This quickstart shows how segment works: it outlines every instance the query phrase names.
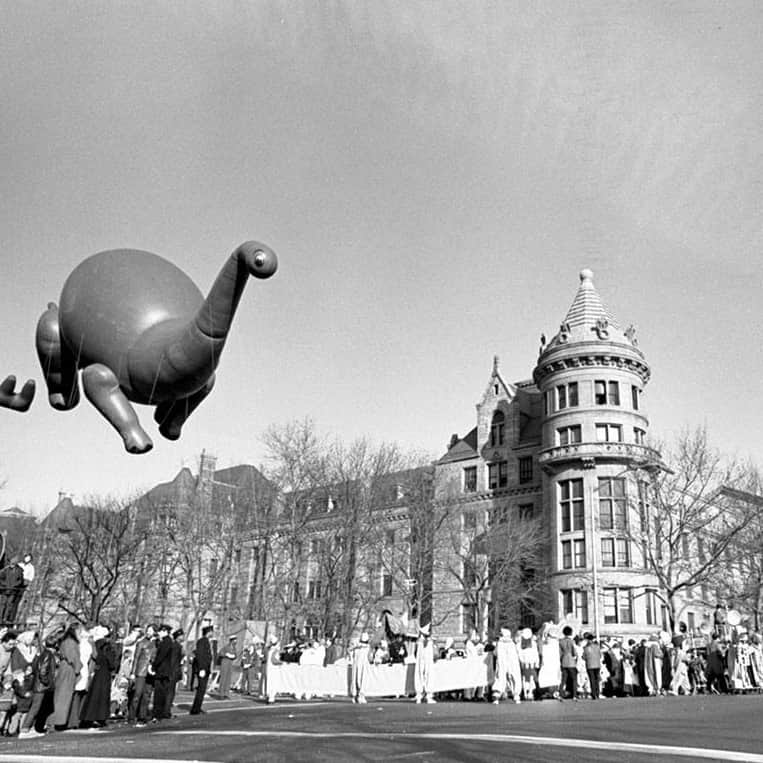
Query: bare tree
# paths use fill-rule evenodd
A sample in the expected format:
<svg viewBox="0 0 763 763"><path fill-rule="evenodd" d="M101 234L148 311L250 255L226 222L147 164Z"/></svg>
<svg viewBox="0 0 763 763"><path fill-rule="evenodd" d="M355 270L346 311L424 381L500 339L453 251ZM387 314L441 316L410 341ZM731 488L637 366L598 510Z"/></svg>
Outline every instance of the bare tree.
<svg viewBox="0 0 763 763"><path fill-rule="evenodd" d="M65 522L56 528L55 543L49 547L49 552L55 560L56 574L47 583L47 595L57 599L59 608L65 613L82 621L96 622L107 616L122 618L118 600L120 585L132 569L144 537L134 527L134 501L95 497L88 500L81 506L75 506Z"/></svg>
<svg viewBox="0 0 763 763"><path fill-rule="evenodd" d="M682 433L665 457L669 468L650 472L651 479L647 480L642 469L630 472L634 482L633 491L638 497L638 521L628 534L640 546L645 568L653 574L658 582L657 595L667 607L672 623L677 623L686 600L692 598L695 589L712 586L724 569L729 551L750 525L752 514L750 507L722 488L738 485L745 480L744 469L735 461L726 459L708 444L706 430Z"/></svg>

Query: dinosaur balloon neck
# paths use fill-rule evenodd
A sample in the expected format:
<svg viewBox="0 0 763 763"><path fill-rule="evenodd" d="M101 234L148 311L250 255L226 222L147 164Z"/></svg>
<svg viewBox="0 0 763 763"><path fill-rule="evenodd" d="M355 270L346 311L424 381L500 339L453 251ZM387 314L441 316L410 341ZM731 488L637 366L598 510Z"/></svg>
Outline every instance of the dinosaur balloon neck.
<svg viewBox="0 0 763 763"><path fill-rule="evenodd" d="M251 240L239 246L230 256L221 270L206 299L194 318L195 327L201 335L213 340L224 339L228 333L249 275L262 279L272 276L277 268L277 259L275 253L264 245Z"/></svg>
<svg viewBox="0 0 763 763"><path fill-rule="evenodd" d="M200 376L208 375L217 365L246 283L250 275L259 278L267 278L274 274L277 268L277 257L269 247L253 241L243 243L230 255L217 277L206 299L177 341L167 348L167 360L187 377L190 369L198 369Z"/></svg>

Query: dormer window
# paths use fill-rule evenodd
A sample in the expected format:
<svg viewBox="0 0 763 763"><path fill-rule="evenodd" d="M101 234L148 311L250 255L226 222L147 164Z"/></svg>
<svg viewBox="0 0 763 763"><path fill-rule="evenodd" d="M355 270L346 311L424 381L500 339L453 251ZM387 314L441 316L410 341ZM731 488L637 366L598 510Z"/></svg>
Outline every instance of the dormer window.
<svg viewBox="0 0 763 763"><path fill-rule="evenodd" d="M502 411L496 411L493 416L491 425L490 436L490 447L496 447L504 444L505 422L505 417Z"/></svg>

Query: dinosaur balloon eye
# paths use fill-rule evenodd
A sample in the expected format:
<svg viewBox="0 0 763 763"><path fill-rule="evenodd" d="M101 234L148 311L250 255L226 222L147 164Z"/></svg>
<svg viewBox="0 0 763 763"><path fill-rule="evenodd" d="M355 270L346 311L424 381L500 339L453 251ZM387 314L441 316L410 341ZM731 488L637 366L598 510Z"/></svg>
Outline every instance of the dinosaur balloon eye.
<svg viewBox="0 0 763 763"><path fill-rule="evenodd" d="M261 267L265 265L267 258L265 253L261 251L258 251L255 256L254 260L256 267Z"/></svg>

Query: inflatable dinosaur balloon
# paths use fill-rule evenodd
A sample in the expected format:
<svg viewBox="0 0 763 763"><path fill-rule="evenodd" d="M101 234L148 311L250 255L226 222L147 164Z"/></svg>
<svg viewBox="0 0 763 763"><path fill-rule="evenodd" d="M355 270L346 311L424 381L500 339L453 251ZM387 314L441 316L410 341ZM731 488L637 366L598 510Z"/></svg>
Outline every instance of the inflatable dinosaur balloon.
<svg viewBox="0 0 763 763"><path fill-rule="evenodd" d="M59 307L51 302L37 324L36 346L52 406L59 411L73 409L79 401L78 371L82 369L82 384L87 398L120 434L129 453L147 453L154 445L140 424L131 402L156 406L154 417L163 436L173 441L178 438L185 420L210 392L215 381L215 371L248 275L263 279L272 276L277 268L277 256L268 246L252 241L241 244L226 261L206 299L186 274L170 262L149 252L130 250L112 250L93 255L76 267L64 284ZM8 376L0 385L0 406L22 411L28 410L35 393L34 381L28 381L19 392L15 392L16 377Z"/></svg>

